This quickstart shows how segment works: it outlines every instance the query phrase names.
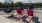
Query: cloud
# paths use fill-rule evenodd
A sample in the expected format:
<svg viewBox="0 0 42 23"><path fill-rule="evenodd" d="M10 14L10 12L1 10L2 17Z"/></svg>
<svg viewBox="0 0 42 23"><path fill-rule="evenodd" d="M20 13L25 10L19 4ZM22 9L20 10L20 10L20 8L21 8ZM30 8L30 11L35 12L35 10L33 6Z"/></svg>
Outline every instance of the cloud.
<svg viewBox="0 0 42 23"><path fill-rule="evenodd" d="M15 3L21 1L21 2L26 3L31 3L29 2L34 3L41 2L42 4L42 0L11 0ZM0 0L0 2L4 3L6 1L4 0Z"/></svg>
<svg viewBox="0 0 42 23"><path fill-rule="evenodd" d="M4 0L0 0L0 2L4 3Z"/></svg>
<svg viewBox="0 0 42 23"><path fill-rule="evenodd" d="M42 4L42 0L22 0L24 4L25 3L31 3L29 2L34 3L41 2Z"/></svg>

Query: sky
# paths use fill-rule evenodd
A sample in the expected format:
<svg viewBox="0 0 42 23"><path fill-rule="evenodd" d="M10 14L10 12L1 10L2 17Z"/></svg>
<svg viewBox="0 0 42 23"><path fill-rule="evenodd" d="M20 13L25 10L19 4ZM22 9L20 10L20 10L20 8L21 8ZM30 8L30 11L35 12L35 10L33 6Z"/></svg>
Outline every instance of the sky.
<svg viewBox="0 0 42 23"><path fill-rule="evenodd" d="M4 0L0 0L0 2L4 3Z"/></svg>
<svg viewBox="0 0 42 23"><path fill-rule="evenodd" d="M34 3L41 2L42 4L42 0L20 0L21 2L26 3L31 3L29 2ZM20 1L18 0L13 0L13 2Z"/></svg>
<svg viewBox="0 0 42 23"><path fill-rule="evenodd" d="M42 4L42 0L12 0L14 3L18 2L27 3L31 3L29 2L34 3L41 2ZM4 0L0 0L0 2L4 3L6 1ZM7 0L7 1L8 1L9 0Z"/></svg>

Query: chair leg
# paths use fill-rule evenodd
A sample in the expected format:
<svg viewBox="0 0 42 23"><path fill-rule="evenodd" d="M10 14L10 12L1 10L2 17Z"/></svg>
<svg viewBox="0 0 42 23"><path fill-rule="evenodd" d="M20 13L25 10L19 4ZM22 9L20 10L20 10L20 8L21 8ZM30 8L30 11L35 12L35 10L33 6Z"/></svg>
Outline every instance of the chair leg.
<svg viewBox="0 0 42 23"><path fill-rule="evenodd" d="M30 23L35 23L32 19Z"/></svg>

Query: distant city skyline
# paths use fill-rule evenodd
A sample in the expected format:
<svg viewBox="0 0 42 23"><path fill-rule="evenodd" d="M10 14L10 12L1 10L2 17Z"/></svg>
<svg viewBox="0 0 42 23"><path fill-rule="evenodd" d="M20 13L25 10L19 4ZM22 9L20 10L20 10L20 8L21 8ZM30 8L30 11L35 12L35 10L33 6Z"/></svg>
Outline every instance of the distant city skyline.
<svg viewBox="0 0 42 23"><path fill-rule="evenodd" d="M42 0L10 0L14 2L14 3L18 2L27 3L31 3L29 2L33 3L37 3L38 2L42 3ZM5 1L5 0L0 0L0 2L4 3ZM8 2L10 1L6 0Z"/></svg>

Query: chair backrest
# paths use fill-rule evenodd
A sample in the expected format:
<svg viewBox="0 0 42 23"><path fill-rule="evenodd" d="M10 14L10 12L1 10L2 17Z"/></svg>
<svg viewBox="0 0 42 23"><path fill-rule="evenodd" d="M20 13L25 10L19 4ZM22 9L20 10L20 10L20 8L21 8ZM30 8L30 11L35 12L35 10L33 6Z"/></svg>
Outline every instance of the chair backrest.
<svg viewBox="0 0 42 23"><path fill-rule="evenodd" d="M33 10L27 10L28 16L33 16Z"/></svg>
<svg viewBox="0 0 42 23"><path fill-rule="evenodd" d="M22 11L20 9L16 9L16 10L18 14L22 14Z"/></svg>

